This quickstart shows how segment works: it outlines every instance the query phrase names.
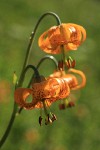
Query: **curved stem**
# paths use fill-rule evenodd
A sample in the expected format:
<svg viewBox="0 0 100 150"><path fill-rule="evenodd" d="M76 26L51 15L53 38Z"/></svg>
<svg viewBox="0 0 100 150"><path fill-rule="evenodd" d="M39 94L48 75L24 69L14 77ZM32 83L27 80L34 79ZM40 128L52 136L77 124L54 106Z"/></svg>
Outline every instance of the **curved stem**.
<svg viewBox="0 0 100 150"><path fill-rule="evenodd" d="M22 75L24 70L28 63L29 57L31 50L32 43L35 35L38 27L43 18L48 15L51 15L55 17L58 25L62 24L61 23L60 18L58 17L59 16L52 12L49 12L45 13L41 16L36 24L34 29L30 36L30 40L28 45L25 59L23 66L23 67L19 81L19 84L22 79Z"/></svg>
<svg viewBox="0 0 100 150"><path fill-rule="evenodd" d="M47 59L48 59L52 60L56 68L58 68L58 62L55 58L54 56L50 55L45 55L39 62L36 68L38 69L43 61Z"/></svg>
<svg viewBox="0 0 100 150"><path fill-rule="evenodd" d="M39 68L42 62L44 62L44 60L48 59L52 60L55 65L56 69L58 68L58 63L56 59L54 59L56 58L50 55L47 55L43 57L39 62L36 68L37 70ZM31 78L27 87L28 88L29 88L31 84L34 77L34 73ZM18 114L20 114L23 109L22 106L20 109L19 107ZM27 66L26 70L25 73L29 67Z"/></svg>
<svg viewBox="0 0 100 150"><path fill-rule="evenodd" d="M40 76L38 71L36 67L32 65L28 65L25 69L23 73L23 78L28 70L29 69L31 68L35 73L36 76Z"/></svg>
<svg viewBox="0 0 100 150"><path fill-rule="evenodd" d="M13 112L12 113L9 123L3 136L0 141L0 147L2 147L2 146L6 140L8 136L10 131L15 119L17 110L18 107L16 103L14 102ZM30 68L34 70L36 77L39 77L39 73L37 69L35 69L37 68L32 65L28 65L23 72L23 81L25 76L25 75L28 70L29 68L30 70Z"/></svg>
<svg viewBox="0 0 100 150"><path fill-rule="evenodd" d="M29 69L31 69L29 68L33 69L35 75L38 79L40 77L39 73L37 69L37 68L32 65L28 65L24 70L22 76L23 77L20 83L21 87L25 77L25 75L28 70Z"/></svg>
<svg viewBox="0 0 100 150"><path fill-rule="evenodd" d="M43 57L39 62L36 68L39 69L39 68L42 62L43 64L44 60L48 59L52 60L55 65L56 69L58 68L58 63L56 59L54 59L56 58L50 55L47 55ZM29 88L32 82L32 80L34 76L34 74L33 74L29 83L27 87L28 88Z"/></svg>
<svg viewBox="0 0 100 150"><path fill-rule="evenodd" d="M23 83L24 80L23 79L24 70L28 63L29 58L31 50L31 46L32 46L33 39L36 33L36 31L41 21L45 16L50 15L54 16L56 18L57 22L58 25L62 23L61 22L59 18L55 13L51 12L46 12L48 13L43 14L38 21L32 33L31 32L29 43L27 49L25 58L22 70L20 76L18 84L15 86L16 88L20 87ZM0 141L0 149L2 147L8 136L10 132L12 126L15 119L16 114L18 106L17 107L15 102L14 101L14 105L12 114L7 128L5 131L5 132Z"/></svg>
<svg viewBox="0 0 100 150"><path fill-rule="evenodd" d="M5 132L0 141L0 149L2 147L8 136L10 132L10 131L15 119L17 110L17 106L15 102L14 101L14 105L12 114L8 125Z"/></svg>

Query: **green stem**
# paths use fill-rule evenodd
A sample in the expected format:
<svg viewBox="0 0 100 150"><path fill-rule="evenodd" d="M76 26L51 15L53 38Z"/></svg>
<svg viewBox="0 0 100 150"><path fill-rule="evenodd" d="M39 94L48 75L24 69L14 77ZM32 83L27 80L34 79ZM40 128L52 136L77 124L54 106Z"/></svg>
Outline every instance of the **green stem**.
<svg viewBox="0 0 100 150"><path fill-rule="evenodd" d="M8 125L3 136L2 137L0 141L0 149L2 147L8 136L10 132L10 131L15 119L17 110L17 106L15 102L14 101L14 105L12 114Z"/></svg>
<svg viewBox="0 0 100 150"><path fill-rule="evenodd" d="M38 72L37 68L32 65L28 65L24 70L22 76L23 76L22 83L23 83L25 76L26 72L31 68L34 72L35 77L40 78L39 72ZM21 85L22 85L22 84L21 83Z"/></svg>
<svg viewBox="0 0 100 150"><path fill-rule="evenodd" d="M47 55L43 57L39 62L36 68L39 69L40 65L47 59L51 60L51 62L52 60L57 70L58 66L58 63L56 59L54 59L56 58L50 55ZM31 84L34 77L34 74L33 74L27 88L29 88Z"/></svg>
<svg viewBox="0 0 100 150"><path fill-rule="evenodd" d="M50 55L47 55L43 57L39 62L36 68L37 69L39 69L40 65L44 62L44 60L48 59L52 60L57 70L58 66L58 63L56 59L54 59L56 58ZM27 87L28 88L29 88L31 84L34 77L34 73L31 78ZM19 108L18 113L19 114L22 112L23 108ZM27 67L26 70L28 69Z"/></svg>
<svg viewBox="0 0 100 150"><path fill-rule="evenodd" d="M36 33L38 27L40 23L45 16L50 15L56 18L57 24L58 25L62 24L61 23L60 19L55 13L51 12L46 12L48 13L45 13L41 16L37 22L33 31L30 36L30 40L28 45L26 54L25 59L22 70L21 75L19 81L19 85L23 84L22 83L21 80L22 82L22 75L24 70L28 63L29 58L31 50L32 43Z"/></svg>
<svg viewBox="0 0 100 150"><path fill-rule="evenodd" d="M45 101L43 101L43 106L46 117L48 114L45 103Z"/></svg>
<svg viewBox="0 0 100 150"><path fill-rule="evenodd" d="M55 58L54 56L50 55L45 55L39 62L36 68L38 69L43 61L47 59L52 60L57 70L58 66L58 62Z"/></svg>
<svg viewBox="0 0 100 150"><path fill-rule="evenodd" d="M65 63L66 57L64 47L65 46L61 45L62 57L63 62Z"/></svg>
<svg viewBox="0 0 100 150"><path fill-rule="evenodd" d="M9 123L3 136L0 141L0 147L2 147L2 146L6 140L8 136L14 121L16 116L17 109L18 107L16 103L14 102L13 112L12 113ZM38 70L32 65L28 65L23 72L23 78L25 78L25 75L28 70L29 68L30 70L30 68L34 70L35 76L39 78L40 77L39 74Z"/></svg>
<svg viewBox="0 0 100 150"><path fill-rule="evenodd" d="M31 32L29 43L27 49L25 58L22 70L20 76L19 81L17 85L18 86L14 86L17 88L22 86L24 79L23 81L23 77L24 71L28 63L29 58L31 50L32 43L35 35L36 33L36 31L41 21L45 16L50 15L54 16L56 18L57 22L58 25L62 23L61 22L59 18L55 13L51 12L46 12L48 13L43 14L38 21L32 33ZM0 141L0 149L2 147L6 140L10 132L10 131L15 119L18 106L17 107L15 102L14 101L14 105L12 114L8 125L5 131L3 136L2 137Z"/></svg>

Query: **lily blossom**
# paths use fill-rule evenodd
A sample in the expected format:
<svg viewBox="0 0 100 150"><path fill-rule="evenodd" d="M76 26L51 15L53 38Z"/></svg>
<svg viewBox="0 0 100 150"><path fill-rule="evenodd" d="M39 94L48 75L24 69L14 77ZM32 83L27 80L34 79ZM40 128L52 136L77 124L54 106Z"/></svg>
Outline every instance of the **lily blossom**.
<svg viewBox="0 0 100 150"><path fill-rule="evenodd" d="M25 108L26 109L30 109L39 108L43 107L43 103L45 102L45 105L48 106L49 106L54 102L60 99L65 98L70 94L70 89L66 81L62 78L47 78L46 80L38 83L33 83L32 88L33 89L23 88L18 88L15 90L15 94L14 95L16 103L21 107ZM32 96L32 100L29 104L27 101L28 96L32 95L30 96Z"/></svg>
<svg viewBox="0 0 100 150"><path fill-rule="evenodd" d="M53 54L57 54L61 53L62 49L62 44L64 47L65 51L73 50L77 50L78 47L85 41L86 37L86 33L85 29L81 26L76 24L70 23L64 24L66 23L62 23L62 24L58 26L54 26L50 28L50 29L46 31L39 37L39 42L38 40L39 46L40 48L47 53Z"/></svg>

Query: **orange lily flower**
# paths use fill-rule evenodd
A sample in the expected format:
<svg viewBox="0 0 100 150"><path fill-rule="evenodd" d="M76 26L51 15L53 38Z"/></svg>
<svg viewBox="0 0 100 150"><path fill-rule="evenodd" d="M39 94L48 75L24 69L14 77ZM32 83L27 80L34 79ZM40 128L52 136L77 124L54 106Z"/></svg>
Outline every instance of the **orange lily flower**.
<svg viewBox="0 0 100 150"><path fill-rule="evenodd" d="M81 88L85 86L86 82L86 78L84 73L82 71L74 69L72 69L72 68L68 70L68 73L64 73L66 72L62 69L59 70L54 72L54 73L49 76L52 78L63 78L63 79L68 85L71 91L72 90L76 90ZM68 101L67 99L63 99L63 103L59 104L59 108L62 110L62 109L69 108L75 106L75 103L72 101ZM78 75L81 79L81 82L78 77ZM72 74L73 73L75 74Z"/></svg>
<svg viewBox="0 0 100 150"><path fill-rule="evenodd" d="M67 82L71 90L76 90L81 88L85 86L86 82L86 78L85 75L82 71L71 68L72 69L69 69L67 74L66 75L65 71L61 70L57 71L50 75L50 77L61 78L63 78L64 81ZM74 74L78 75L81 77L81 83L79 82L78 77L77 78ZM75 73L73 74L71 73Z"/></svg>
<svg viewBox="0 0 100 150"><path fill-rule="evenodd" d="M23 88L19 88L15 90L15 95L14 93L16 103L21 107L25 108L26 109L30 109L39 108L43 107L43 102L45 102L46 106L50 106L51 104L57 100L67 97L70 93L70 89L66 81L62 78L48 78L48 79L39 83L33 83L32 88L33 89ZM27 99L29 95L32 95L32 102L28 103L27 100Z"/></svg>
<svg viewBox="0 0 100 150"><path fill-rule="evenodd" d="M39 42L38 40L39 46L40 48L47 53L56 54L57 54L61 53L62 49L61 46L63 45L66 51L71 50L77 50L78 47L83 43L86 38L86 33L85 29L81 26L76 24L68 23L66 24L62 24L58 26L54 26L52 27L41 35L39 38Z"/></svg>

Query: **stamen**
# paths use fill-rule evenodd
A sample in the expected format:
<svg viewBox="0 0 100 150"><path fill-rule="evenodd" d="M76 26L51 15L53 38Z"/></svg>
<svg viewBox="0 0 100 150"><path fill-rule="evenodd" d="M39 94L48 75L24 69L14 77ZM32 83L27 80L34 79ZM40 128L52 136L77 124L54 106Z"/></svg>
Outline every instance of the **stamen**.
<svg viewBox="0 0 100 150"><path fill-rule="evenodd" d="M45 125L49 125L47 124L52 123L52 121L48 113L47 116L45 120Z"/></svg>
<svg viewBox="0 0 100 150"><path fill-rule="evenodd" d="M42 119L43 119L40 115L39 117L39 121L40 127L42 124Z"/></svg>
<svg viewBox="0 0 100 150"><path fill-rule="evenodd" d="M70 108L75 106L75 103L72 101L70 101L67 106L67 108Z"/></svg>
<svg viewBox="0 0 100 150"><path fill-rule="evenodd" d="M59 109L62 110L66 109L69 102L68 99L64 99L61 101L64 101L60 104L59 105Z"/></svg>
<svg viewBox="0 0 100 150"><path fill-rule="evenodd" d="M58 69L60 70L64 70L64 64L63 60L60 60L58 63Z"/></svg>
<svg viewBox="0 0 100 150"><path fill-rule="evenodd" d="M67 69L71 68L74 68L76 65L76 61L74 60L69 56L69 57L66 61L66 66L69 68Z"/></svg>
<svg viewBox="0 0 100 150"><path fill-rule="evenodd" d="M59 108L60 110L64 110L66 107L64 103L60 104L59 103Z"/></svg>
<svg viewBox="0 0 100 150"><path fill-rule="evenodd" d="M52 122L56 120L57 120L57 119L56 115L52 113L52 119L51 117Z"/></svg>

